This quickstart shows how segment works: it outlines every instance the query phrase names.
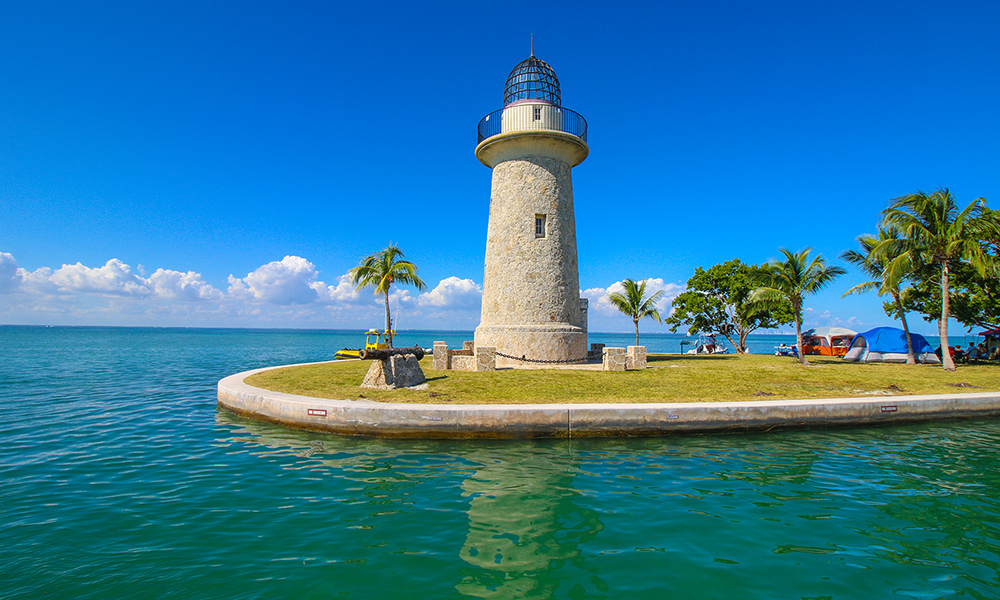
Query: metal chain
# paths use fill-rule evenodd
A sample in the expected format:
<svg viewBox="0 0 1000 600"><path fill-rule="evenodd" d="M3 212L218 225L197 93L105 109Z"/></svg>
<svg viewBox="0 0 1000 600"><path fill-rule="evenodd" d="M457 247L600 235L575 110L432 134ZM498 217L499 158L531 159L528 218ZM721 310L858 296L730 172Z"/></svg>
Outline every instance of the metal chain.
<svg viewBox="0 0 1000 600"><path fill-rule="evenodd" d="M522 357L518 357L502 353L497 350L496 355L502 357L523 362L547 364L569 364L583 362L597 357L596 353L589 352L585 357L577 359L558 360L554 359L550 360L544 359L530 359L523 356Z"/></svg>

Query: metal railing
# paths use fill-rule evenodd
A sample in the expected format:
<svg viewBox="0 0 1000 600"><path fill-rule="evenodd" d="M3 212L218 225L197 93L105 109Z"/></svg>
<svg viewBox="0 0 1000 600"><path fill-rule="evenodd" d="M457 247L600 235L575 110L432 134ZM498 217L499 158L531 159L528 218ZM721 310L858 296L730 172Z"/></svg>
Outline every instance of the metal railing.
<svg viewBox="0 0 1000 600"><path fill-rule="evenodd" d="M569 109L545 103L537 106L530 104L516 104L489 113L478 124L478 143L490 137L507 132L539 129L565 132L587 141L587 122L583 116Z"/></svg>

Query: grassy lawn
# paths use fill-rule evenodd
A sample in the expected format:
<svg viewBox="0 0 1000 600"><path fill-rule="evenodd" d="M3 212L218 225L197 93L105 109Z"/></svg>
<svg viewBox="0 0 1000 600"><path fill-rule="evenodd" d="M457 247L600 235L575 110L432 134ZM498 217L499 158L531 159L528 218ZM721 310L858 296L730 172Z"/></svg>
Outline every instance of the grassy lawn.
<svg viewBox="0 0 1000 600"><path fill-rule="evenodd" d="M432 370L430 356L420 362L428 381L427 389L384 391L359 388L369 362L348 362L284 368L253 375L245 380L249 385L270 390L322 398L402 402L451 403L613 403L765 400L1000 391L1000 365L959 366L957 373L945 372L939 365L857 364L826 357L810 357L811 366L803 367L793 359L766 355L716 356L649 355L650 368L643 371L613 372L569 370L505 370L483 373Z"/></svg>

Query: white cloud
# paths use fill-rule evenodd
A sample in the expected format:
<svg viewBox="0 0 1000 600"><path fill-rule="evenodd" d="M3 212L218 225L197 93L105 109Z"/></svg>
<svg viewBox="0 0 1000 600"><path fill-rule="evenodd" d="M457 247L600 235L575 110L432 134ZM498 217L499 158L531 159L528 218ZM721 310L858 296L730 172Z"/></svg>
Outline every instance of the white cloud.
<svg viewBox="0 0 1000 600"><path fill-rule="evenodd" d="M204 300L223 300L223 293L204 281L201 275L192 271L186 273L159 268L148 280L132 272L130 266L117 259L111 259L103 267L91 268L80 263L66 264L55 270L45 267L32 271L17 267L16 260L8 253L0 253L0 291L18 292L38 303L44 300L38 297L49 297L47 301L55 301L55 296L65 299L73 297L96 296L131 299ZM37 310L44 311L45 307L38 305Z"/></svg>
<svg viewBox="0 0 1000 600"><path fill-rule="evenodd" d="M0 293L8 293L14 291L20 284L21 279L16 261L11 254L4 252L0 252Z"/></svg>
<svg viewBox="0 0 1000 600"><path fill-rule="evenodd" d="M201 275L192 271L186 273L163 269L159 269L147 279L133 273L130 266L117 259L111 259L102 267L92 268L79 263L63 266L56 270L45 267L30 272L16 267L16 263L10 254L0 252L0 291L18 291L30 295L59 295L66 296L79 294L129 298L155 298L189 300L222 300L223 294L202 279ZM9 273L12 267L15 271L12 277Z"/></svg>
<svg viewBox="0 0 1000 600"><path fill-rule="evenodd" d="M65 325L286 327L359 329L382 325L384 299L367 289L357 291L344 274L331 286L319 280L317 268L305 258L292 256L262 265L241 279L232 275L217 288L196 271L147 268L152 276L115 258L93 269L78 262L56 268L42 267L29 271L20 266L12 253L0 252L0 323ZM410 286L394 285L389 299L397 326L406 329L472 329L478 325L481 302L481 285L460 277L446 277L426 293L418 293ZM878 300L869 311L859 314L862 308L845 311L842 305L831 311L817 298L815 307L807 307L807 326L839 325L861 330L888 323ZM619 281L609 285L583 290L580 295L590 300L589 331L630 331L633 323L607 302L607 293L622 289ZM685 288L681 285L654 278L646 279L649 291L663 290L666 296L657 304L662 316L668 316L672 300ZM913 318L912 324L933 336L932 326ZM643 330L657 331L657 325L649 320L642 322Z"/></svg>
<svg viewBox="0 0 1000 600"><path fill-rule="evenodd" d="M253 295L249 290L247 286L242 279L238 278L231 274L228 277L229 287L227 291L230 297L237 299L248 299L253 297Z"/></svg>
<svg viewBox="0 0 1000 600"><path fill-rule="evenodd" d="M318 274L314 265L306 259L296 256L286 256L280 261L273 261L256 269L241 280L229 276L230 292L238 296L243 296L242 291L247 290L255 299L265 303L281 305L304 304L315 302L319 299L318 287L324 287L322 283L317 281Z"/></svg>
<svg viewBox="0 0 1000 600"><path fill-rule="evenodd" d="M316 265L302 257L290 256L260 266L242 278L230 274L227 285L217 289L198 272L158 268L146 277L119 259L112 259L102 266L92 268L80 263L64 265L57 269L42 267L32 272L19 267L13 254L0 252L0 321L16 323L53 324L317 327L367 327L383 318L383 298L368 289L358 290L345 273L331 286L319 280ZM428 292L419 295L410 286L394 285L389 296L393 315L404 328L436 327L469 329L478 323L482 287L471 280L449 276Z"/></svg>
<svg viewBox="0 0 1000 600"><path fill-rule="evenodd" d="M622 282L618 281L605 288L590 288L581 292L581 296L590 299L589 310L591 314L595 313L606 316L612 316L622 314L610 302L608 298L609 294L623 291ZM647 296L662 290L663 295L656 305L662 317L668 316L672 309L671 305L673 300L686 289L685 285L664 282L663 278L647 278L646 283L646 290Z"/></svg>
<svg viewBox="0 0 1000 600"><path fill-rule="evenodd" d="M130 266L117 259L111 259L103 267L93 268L87 267L78 262L74 265L65 265L50 274L49 280L63 292L80 292L119 296L145 297L152 293L147 281L137 275L133 274Z"/></svg>
<svg viewBox="0 0 1000 600"><path fill-rule="evenodd" d="M411 294L410 289L400 288L390 288L390 301L392 307L400 304L412 305L416 300ZM380 300L380 302L384 302L384 300Z"/></svg>
<svg viewBox="0 0 1000 600"><path fill-rule="evenodd" d="M52 282L52 278L53 270L47 267L42 267L34 271L30 272L22 268L18 269L17 275L20 279L20 291L30 294L56 294L60 293L58 286Z"/></svg>
<svg viewBox="0 0 1000 600"><path fill-rule="evenodd" d="M480 310L482 302L482 287L470 279L463 279L453 276L440 281L434 289L420 295L417 301L419 306L430 306L439 309L470 310Z"/></svg>
<svg viewBox="0 0 1000 600"><path fill-rule="evenodd" d="M872 327L873 325L863 322L855 316L851 316L846 319L826 309L820 311L810 307L805 307L803 310L804 315L803 330L814 327L825 326L837 326L859 331ZM794 332L794 325L789 331Z"/></svg>
<svg viewBox="0 0 1000 600"><path fill-rule="evenodd" d="M370 303L373 295L370 289L361 291L357 290L356 285L351 282L347 274L338 277L336 285L327 285L317 281L313 286L322 300L335 304L342 305L364 305Z"/></svg>
<svg viewBox="0 0 1000 600"><path fill-rule="evenodd" d="M152 288L156 296L162 298L170 298L192 300L221 300L223 296L222 292L216 289L202 279L200 274L190 271L185 273L159 268L146 280Z"/></svg>

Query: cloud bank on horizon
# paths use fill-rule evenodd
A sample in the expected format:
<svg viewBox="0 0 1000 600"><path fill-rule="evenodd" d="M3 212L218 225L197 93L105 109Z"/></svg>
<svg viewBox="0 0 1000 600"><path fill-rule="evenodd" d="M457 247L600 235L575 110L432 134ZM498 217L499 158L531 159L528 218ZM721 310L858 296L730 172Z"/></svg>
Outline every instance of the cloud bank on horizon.
<svg viewBox="0 0 1000 600"><path fill-rule="evenodd" d="M115 257L99 267L89 267L79 262L55 268L43 267L32 271L19 267L14 255L0 251L0 324L47 325L108 325L141 326L305 328L328 329L381 327L385 302L368 289L357 290L345 273L329 283L322 280L315 265L303 257L291 255L262 265L241 278L230 274L223 290L204 280L200 273L159 268L147 276L142 264L134 268ZM480 322L482 286L471 279L449 276L421 294L405 286L394 286L389 296L396 326L402 329L473 330ZM611 305L607 295L623 289L620 280L606 286L581 290L581 297L589 299L589 327L591 331L631 331L632 321ZM684 285L646 277L648 293L665 292L657 305L662 317L670 315L672 301L686 289ZM829 312L805 308L810 323L862 329L866 325L855 318L844 320ZM667 332L667 328L647 319L639 325L644 331Z"/></svg>
<svg viewBox="0 0 1000 600"><path fill-rule="evenodd" d="M321 280L316 265L303 257L290 255L260 266L241 278L231 274L224 290L210 284L198 273L159 268L147 276L141 264L135 268L114 257L98 268L78 263L30 271L20 267L12 254L0 251L0 322L15 324L260 327L355 328L381 324L383 300L368 290L357 290L345 273L330 283ZM473 280L450 276L423 293L415 294L411 287L394 286L389 297L399 327L407 329L473 329L479 321L483 288ZM622 287L619 281L606 287L581 291L582 296L590 299L592 329L596 323L611 330L627 330L628 321L609 304L606 294ZM650 278L650 288L666 291L659 308L666 314L673 299L684 287Z"/></svg>

